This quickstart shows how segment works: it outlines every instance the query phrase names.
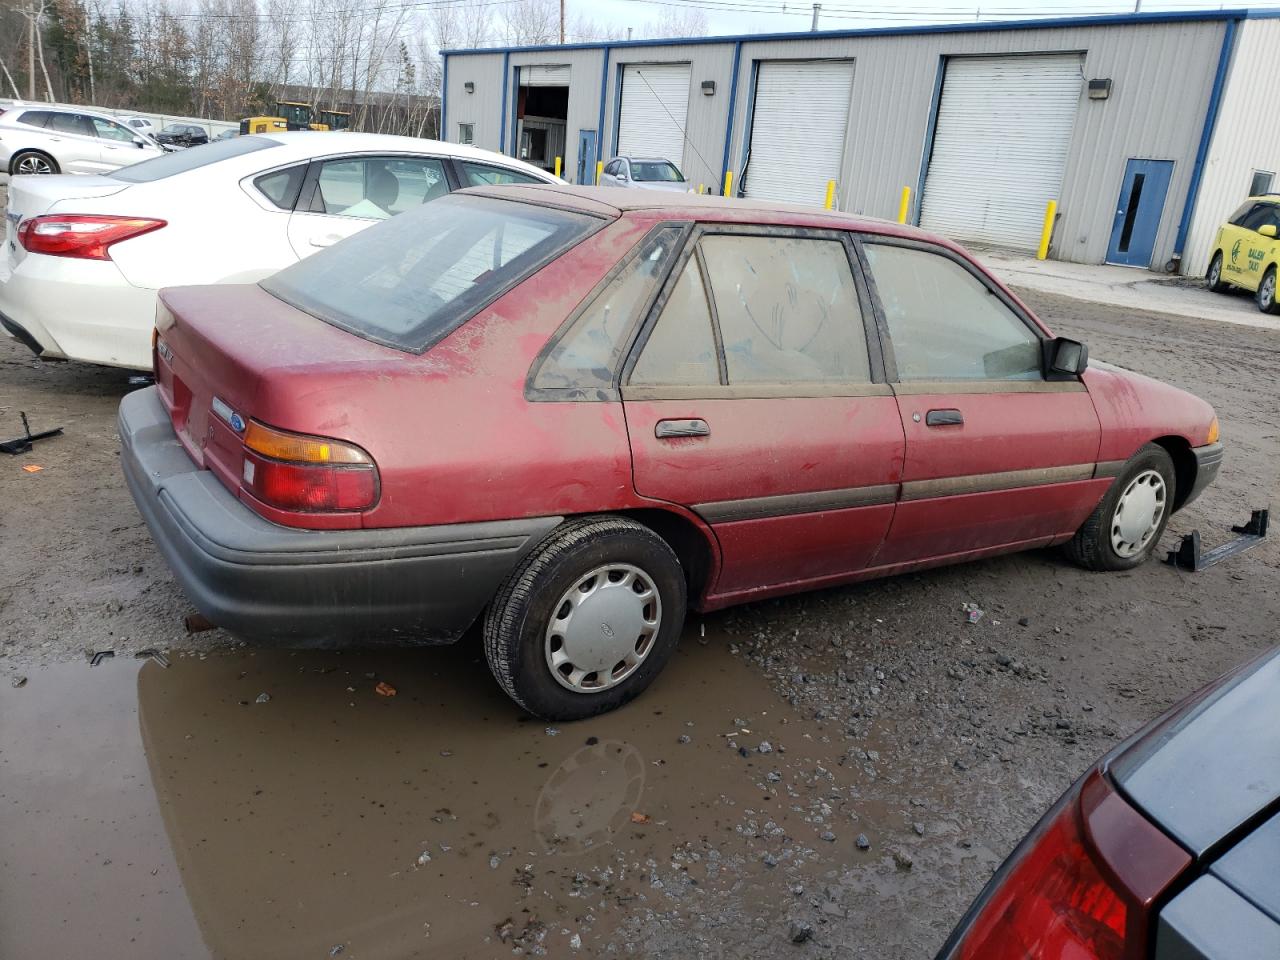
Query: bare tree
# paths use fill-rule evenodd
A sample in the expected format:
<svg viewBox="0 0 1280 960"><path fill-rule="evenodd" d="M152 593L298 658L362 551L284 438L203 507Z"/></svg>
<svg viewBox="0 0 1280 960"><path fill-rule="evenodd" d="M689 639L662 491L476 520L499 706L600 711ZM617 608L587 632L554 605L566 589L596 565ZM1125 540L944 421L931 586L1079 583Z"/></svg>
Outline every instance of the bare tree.
<svg viewBox="0 0 1280 960"><path fill-rule="evenodd" d="M707 35L709 27L707 16L702 10L691 8L680 10L666 8L657 20L647 23L641 30L642 37L651 38L670 38L703 36Z"/></svg>
<svg viewBox="0 0 1280 960"><path fill-rule="evenodd" d="M526 45L549 44L557 41L559 33L559 8L557 0L520 0L504 8L503 33L507 44L517 46Z"/></svg>

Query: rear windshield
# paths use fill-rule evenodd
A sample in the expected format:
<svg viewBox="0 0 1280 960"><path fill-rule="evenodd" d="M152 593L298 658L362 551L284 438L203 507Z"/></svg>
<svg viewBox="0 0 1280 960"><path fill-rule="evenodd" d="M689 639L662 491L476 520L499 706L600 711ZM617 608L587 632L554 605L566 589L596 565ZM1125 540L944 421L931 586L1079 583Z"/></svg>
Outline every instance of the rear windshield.
<svg viewBox="0 0 1280 960"><path fill-rule="evenodd" d="M661 182L683 182L684 177L674 164L664 161L638 161L632 160L631 165L633 179L638 181Z"/></svg>
<svg viewBox="0 0 1280 960"><path fill-rule="evenodd" d="M474 313L600 225L599 218L489 197L448 196L373 226L262 281L261 287L272 295L316 317L369 340L419 354L451 332Z"/></svg>
<svg viewBox="0 0 1280 960"><path fill-rule="evenodd" d="M112 178L131 183L153 182L224 160L281 145L276 141L256 136L244 136L229 140L212 142L197 149L190 149L171 153L119 169L111 174Z"/></svg>

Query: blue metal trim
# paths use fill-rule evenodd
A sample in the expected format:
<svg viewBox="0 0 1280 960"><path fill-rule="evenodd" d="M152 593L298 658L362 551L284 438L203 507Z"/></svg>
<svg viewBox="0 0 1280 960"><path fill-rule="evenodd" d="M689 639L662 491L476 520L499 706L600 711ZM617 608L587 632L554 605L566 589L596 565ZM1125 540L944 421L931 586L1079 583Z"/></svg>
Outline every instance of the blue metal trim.
<svg viewBox="0 0 1280 960"><path fill-rule="evenodd" d="M503 75L501 99L500 138L499 153L505 153L505 137L507 125L507 107L508 89L510 68L509 67L510 51L505 51L503 58Z"/></svg>
<svg viewBox="0 0 1280 960"><path fill-rule="evenodd" d="M448 143L446 117L446 109L448 94L448 54L442 54L442 80L440 114L440 127L438 133L438 139Z"/></svg>
<svg viewBox="0 0 1280 960"><path fill-rule="evenodd" d="M754 115L754 103L758 78L758 70L760 61L752 59L750 80L746 108L744 114L744 130L740 155L740 163L734 173L733 196L742 196L742 176L747 167L750 150L752 130ZM718 188L716 193L723 193L723 173Z"/></svg>
<svg viewBox="0 0 1280 960"><path fill-rule="evenodd" d="M732 135L734 126L736 99L742 46L742 42L738 40L735 44L730 86L722 166L719 172L720 182L722 186L724 173L729 167Z"/></svg>
<svg viewBox="0 0 1280 960"><path fill-rule="evenodd" d="M612 136L610 140L611 147L610 156L615 158L618 154L620 135L620 127L622 87L624 78L624 63L617 63L614 69L615 75Z"/></svg>
<svg viewBox="0 0 1280 960"><path fill-rule="evenodd" d="M941 95L948 57L944 55L939 57L928 117L927 127L923 144L922 155L915 192L909 211L909 220L914 225L919 226L923 192L928 168L932 155Z"/></svg>
<svg viewBox="0 0 1280 960"><path fill-rule="evenodd" d="M603 50L599 117L596 140L596 163L601 162L604 136L605 131L606 101L608 86L608 73L611 45L604 45ZM593 163L591 174L591 179L593 184L595 168Z"/></svg>
<svg viewBox="0 0 1280 960"><path fill-rule="evenodd" d="M1239 21L1233 19L1226 22L1221 51L1198 148L1175 242L1173 256L1179 259L1183 252L1202 178L1204 164L1210 145L1225 85L1226 76L1234 46L1236 28Z"/></svg>
<svg viewBox="0 0 1280 960"><path fill-rule="evenodd" d="M990 22L977 22L898 27L884 27L826 31L797 31L767 34L744 34L703 37L621 41L606 44L584 43L557 45L539 45L505 48L505 52L560 52L569 50L698 45L732 42L764 42L780 40L810 40L917 35L945 33L996 32L1031 29L1044 29L1179 22L1234 21L1245 19L1266 19L1280 17L1280 9L1233 8L1215 11L1194 11L1101 15ZM444 52L451 54L495 54L504 48L456 48Z"/></svg>

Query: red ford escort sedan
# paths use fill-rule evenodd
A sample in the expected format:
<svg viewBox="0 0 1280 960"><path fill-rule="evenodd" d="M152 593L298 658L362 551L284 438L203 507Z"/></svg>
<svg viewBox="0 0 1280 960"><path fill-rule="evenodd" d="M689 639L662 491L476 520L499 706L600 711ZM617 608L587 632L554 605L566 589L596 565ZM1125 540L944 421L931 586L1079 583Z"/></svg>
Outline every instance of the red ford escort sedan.
<svg viewBox="0 0 1280 960"><path fill-rule="evenodd" d="M518 187L468 190L375 226L256 285L176 288L162 293L155 347L156 386L127 395L119 411L125 475L141 512L188 597L213 622L245 635L337 642L391 632L417 642L452 642L481 617L487 660L501 685L524 709L546 718L583 718L621 705L645 689L673 653L688 605L699 610L1058 543L1090 570L1126 570L1148 559L1171 513L1195 498L1215 476L1223 454L1212 408L1181 390L1089 360L1083 344L1058 337L957 245L914 229L814 210L595 188Z"/></svg>

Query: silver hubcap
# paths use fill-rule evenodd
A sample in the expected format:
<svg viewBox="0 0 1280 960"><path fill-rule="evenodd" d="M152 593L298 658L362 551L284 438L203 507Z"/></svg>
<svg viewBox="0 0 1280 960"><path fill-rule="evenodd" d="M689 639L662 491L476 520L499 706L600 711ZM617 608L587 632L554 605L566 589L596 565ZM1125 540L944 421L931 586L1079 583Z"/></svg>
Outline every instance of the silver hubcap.
<svg viewBox="0 0 1280 960"><path fill-rule="evenodd" d="M651 651L661 624L661 602L655 583L642 569L629 564L610 564L595 568L583 576L561 596L545 633L545 657L552 674L563 687L578 693L598 693L621 683L635 672Z"/></svg>
<svg viewBox="0 0 1280 960"><path fill-rule="evenodd" d="M45 160L36 156L26 156L20 161L17 168L17 173L22 174L52 174L52 166Z"/></svg>
<svg viewBox="0 0 1280 960"><path fill-rule="evenodd" d="M1131 481L1119 499L1111 522L1111 544L1117 555L1124 558L1130 558L1137 555L1148 546L1160 525L1166 509L1166 485L1161 475L1153 470L1146 470Z"/></svg>
<svg viewBox="0 0 1280 960"><path fill-rule="evenodd" d="M1220 277L1220 261L1216 258L1211 265L1208 277L1208 286L1212 287L1218 284Z"/></svg>
<svg viewBox="0 0 1280 960"><path fill-rule="evenodd" d="M1260 290L1260 298L1261 302L1264 307L1269 307L1274 300L1275 290L1275 274L1269 274L1262 282Z"/></svg>

